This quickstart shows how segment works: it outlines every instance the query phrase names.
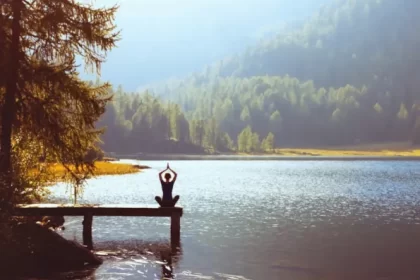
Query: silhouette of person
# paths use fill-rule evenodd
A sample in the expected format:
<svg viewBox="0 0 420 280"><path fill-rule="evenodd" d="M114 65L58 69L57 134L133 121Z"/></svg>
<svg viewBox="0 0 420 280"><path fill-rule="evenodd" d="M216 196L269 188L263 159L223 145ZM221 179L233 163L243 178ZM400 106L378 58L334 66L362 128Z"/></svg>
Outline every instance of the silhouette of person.
<svg viewBox="0 0 420 280"><path fill-rule="evenodd" d="M177 178L177 173L170 168L168 162L167 167L167 168L159 173L159 178L161 183L163 195L162 198L158 196L155 197L155 199L161 207L174 207L180 197L178 195L173 198L172 196L172 192L174 184ZM174 176L172 177L171 173L168 172L172 172Z"/></svg>

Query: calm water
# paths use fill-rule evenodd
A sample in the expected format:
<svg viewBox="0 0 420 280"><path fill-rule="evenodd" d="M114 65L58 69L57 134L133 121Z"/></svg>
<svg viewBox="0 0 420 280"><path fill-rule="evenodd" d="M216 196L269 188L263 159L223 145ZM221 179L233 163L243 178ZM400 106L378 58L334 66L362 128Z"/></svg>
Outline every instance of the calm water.
<svg viewBox="0 0 420 280"><path fill-rule="evenodd" d="M55 274L54 279L118 279L164 279L165 275L177 279L335 279L339 280L350 279L420 279L420 162L318 161L173 161L170 166L180 174L173 191L178 194L185 213L181 225L181 249L171 248L169 238L169 218L94 217L93 237L95 249L107 252L104 264L98 268L59 276ZM98 178L90 181L84 192L83 203L139 203L154 204L154 195L162 195L157 175L159 170L166 167L166 162L157 161L141 162L153 168L138 174ZM81 218L67 217L64 234L67 238L81 241ZM54 193L55 199L67 200L66 186L58 186Z"/></svg>

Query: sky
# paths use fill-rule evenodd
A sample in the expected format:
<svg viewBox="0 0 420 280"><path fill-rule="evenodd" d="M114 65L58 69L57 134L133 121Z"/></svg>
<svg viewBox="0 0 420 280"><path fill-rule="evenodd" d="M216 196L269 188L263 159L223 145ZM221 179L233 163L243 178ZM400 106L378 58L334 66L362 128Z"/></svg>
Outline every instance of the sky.
<svg viewBox="0 0 420 280"><path fill-rule="evenodd" d="M107 61L102 68L101 79L109 81L116 85L122 84L126 90L133 90L142 85L176 76L181 77L193 71L201 70L205 65L241 51L256 42L264 34L263 30L272 30L283 23L303 20L307 18L325 3L331 2L331 0L118 0L98 0L93 3L98 7L119 4L120 8L116 17L116 23L121 32L122 40L117 43L118 47L108 54Z"/></svg>

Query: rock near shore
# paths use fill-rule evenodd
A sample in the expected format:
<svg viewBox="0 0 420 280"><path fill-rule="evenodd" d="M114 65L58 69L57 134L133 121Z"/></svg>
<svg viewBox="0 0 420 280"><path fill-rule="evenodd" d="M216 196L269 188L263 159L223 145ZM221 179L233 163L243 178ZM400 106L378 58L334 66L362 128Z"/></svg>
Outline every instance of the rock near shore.
<svg viewBox="0 0 420 280"><path fill-rule="evenodd" d="M12 226L12 241L2 251L0 258L0 266L4 266L4 269L9 271L9 273L28 274L43 274L49 271L64 271L81 269L88 265L99 265L103 262L89 250L83 246L73 241L67 240L54 231L36 223L20 223Z"/></svg>

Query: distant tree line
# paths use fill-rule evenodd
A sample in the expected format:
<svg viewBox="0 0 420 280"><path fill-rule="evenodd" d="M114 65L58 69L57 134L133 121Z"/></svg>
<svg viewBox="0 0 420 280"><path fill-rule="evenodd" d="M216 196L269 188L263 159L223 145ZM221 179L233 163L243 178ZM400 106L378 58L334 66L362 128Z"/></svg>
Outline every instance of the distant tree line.
<svg viewBox="0 0 420 280"><path fill-rule="evenodd" d="M113 101L108 103L105 112L96 124L96 128L106 128L101 138L102 142L101 146L106 152L127 153L136 153L140 152L161 153L183 152L184 153L205 153L203 146L194 144L190 139L190 124L181 110L179 105L169 102L164 102L158 98L147 93L125 93L120 85L116 91L110 90L109 94L113 96ZM208 137L203 130L202 137L207 139Z"/></svg>
<svg viewBox="0 0 420 280"><path fill-rule="evenodd" d="M364 87L360 89L351 86L335 89L316 89L311 81L300 83L297 78L284 77L254 77L250 79L232 78L220 78L217 84L210 84L200 88L184 86L180 90L180 105L161 99L148 93L124 93L121 88L114 95L114 101L108 105L105 113L97 124L98 127L108 127L102 138L105 151L124 152L199 152L204 150L213 151L270 152L276 147L287 146L308 146L353 144L360 142L404 141L411 136L415 108L408 110L404 103L400 103L397 110L390 114L387 110L393 101L390 94L377 96Z"/></svg>
<svg viewBox="0 0 420 280"><path fill-rule="evenodd" d="M349 85L339 88L316 88L312 81L300 82L297 78L272 76L263 76L248 78L218 78L214 83L210 83L196 87L193 82L184 84L171 91L185 111L188 119L195 120L215 120L215 125L226 138L234 140L231 147L244 151L271 150L270 143L276 146L293 146L336 145L351 144L359 142L375 142L408 140L411 134L413 119L415 111L411 104L407 105L401 100L397 101L394 95L389 93L377 94L375 90L367 87L357 88ZM239 143L246 137L247 149ZM264 142L264 149L261 145L268 135L270 140Z"/></svg>

